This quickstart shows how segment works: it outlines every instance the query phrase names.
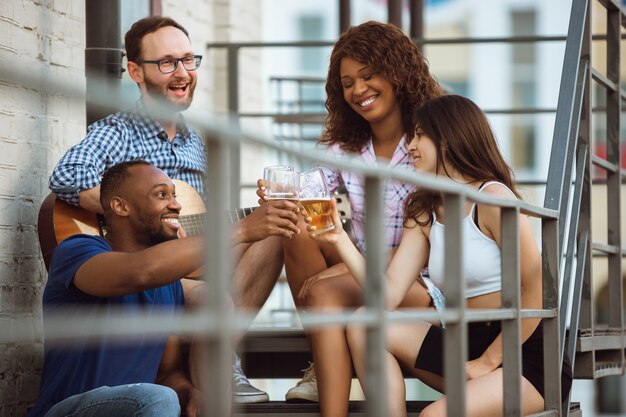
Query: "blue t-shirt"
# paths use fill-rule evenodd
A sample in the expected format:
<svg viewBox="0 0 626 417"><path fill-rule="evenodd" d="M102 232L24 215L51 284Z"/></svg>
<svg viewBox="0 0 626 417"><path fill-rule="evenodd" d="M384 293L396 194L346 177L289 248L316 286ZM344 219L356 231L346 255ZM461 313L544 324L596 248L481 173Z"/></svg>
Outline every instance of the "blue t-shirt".
<svg viewBox="0 0 626 417"><path fill-rule="evenodd" d="M95 341L75 340L69 345L55 344L44 348L44 363L39 398L28 417L43 417L53 405L73 395L86 392L101 386L113 386L135 383L154 383L165 345L166 337L134 337L127 343L111 340L105 334ZM161 287L123 296L105 298L92 296L81 291L73 283L74 276L79 267L94 256L112 249L106 240L98 236L76 235L65 240L55 249L43 297L44 329L46 328L46 315L62 311L69 316L73 316L71 309L75 305L84 318L103 316L104 320L111 311L123 311L129 315L141 311L145 313L157 310L161 313L174 315L181 311L184 300L182 287L180 281Z"/></svg>

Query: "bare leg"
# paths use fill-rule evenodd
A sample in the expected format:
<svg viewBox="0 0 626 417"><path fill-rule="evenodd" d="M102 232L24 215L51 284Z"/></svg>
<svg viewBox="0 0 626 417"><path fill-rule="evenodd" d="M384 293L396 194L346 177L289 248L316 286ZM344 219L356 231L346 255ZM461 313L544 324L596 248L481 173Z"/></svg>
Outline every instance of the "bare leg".
<svg viewBox="0 0 626 417"><path fill-rule="evenodd" d="M254 314L262 307L275 285L283 266L283 260L282 237L269 237L261 241L255 242L246 249L235 268L233 298L238 309Z"/></svg>
<svg viewBox="0 0 626 417"><path fill-rule="evenodd" d="M312 349L320 402L321 415L325 417L334 416L347 417L352 373L352 363L343 326L332 326L309 331L308 335ZM307 310L314 312L336 313L361 304L361 289L352 277L348 273L319 281L311 287Z"/></svg>
<svg viewBox="0 0 626 417"><path fill-rule="evenodd" d="M306 224L301 218L299 225L301 232L293 237L291 240L284 239L283 243L285 267L288 283L295 302L298 307L297 295L303 282L308 278L313 276L333 265L342 262L335 249L330 245L321 243L310 238L309 234L306 230Z"/></svg>
<svg viewBox="0 0 626 417"><path fill-rule="evenodd" d="M501 367L492 372L481 377L471 380L466 383L466 405L468 417L497 417L502 416L503 404L503 371ZM539 412L544 409L544 401L539 393L529 381L522 377L522 414L527 415ZM446 412L447 398L444 397L431 404L420 413L420 417L446 417Z"/></svg>
<svg viewBox="0 0 626 417"><path fill-rule="evenodd" d="M424 322L404 323L391 325L387 330L387 352L385 356L386 362L388 416L406 417L406 392L402 368L413 369L418 352L431 324ZM366 358L366 330L363 325L348 325L347 338L355 369L361 385L365 388L366 378L365 362ZM402 302L401 307L424 307L429 301L426 291L417 281L411 288L407 296ZM429 381L431 386L441 386L437 378ZM418 375L428 380L433 375ZM356 314L360 314L366 310L362 307Z"/></svg>

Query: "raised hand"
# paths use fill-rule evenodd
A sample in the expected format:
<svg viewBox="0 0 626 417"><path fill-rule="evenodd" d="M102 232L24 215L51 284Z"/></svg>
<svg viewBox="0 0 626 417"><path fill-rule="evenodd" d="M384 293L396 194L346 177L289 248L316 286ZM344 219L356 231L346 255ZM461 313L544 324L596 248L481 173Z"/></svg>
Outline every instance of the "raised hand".
<svg viewBox="0 0 626 417"><path fill-rule="evenodd" d="M259 207L251 214L241 221L239 225L241 237L241 241L249 243L262 240L270 236L281 236L289 239L299 232L298 223L298 214L300 210L299 206L293 202L285 200L272 200L266 202Z"/></svg>
<svg viewBox="0 0 626 417"><path fill-rule="evenodd" d="M337 203L335 199L331 197L330 202L330 207L334 228L323 233L316 234L316 227L310 224L312 219L305 214L305 221L307 224L307 230L310 234L310 237L316 240L327 243L333 244L337 243L339 237L343 231L343 227L337 208Z"/></svg>

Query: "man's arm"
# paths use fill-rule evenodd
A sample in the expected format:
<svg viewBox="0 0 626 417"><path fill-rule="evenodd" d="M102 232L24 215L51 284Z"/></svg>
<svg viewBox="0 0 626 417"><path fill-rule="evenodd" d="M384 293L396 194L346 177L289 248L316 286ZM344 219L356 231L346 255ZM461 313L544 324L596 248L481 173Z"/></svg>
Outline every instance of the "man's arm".
<svg viewBox="0 0 626 417"><path fill-rule="evenodd" d="M87 294L100 297L111 297L134 293L153 288L164 286L192 273L204 264L204 238L199 236L182 239L171 240L137 252L104 252L94 256L81 265L74 275L73 283L76 287Z"/></svg>
<svg viewBox="0 0 626 417"><path fill-rule="evenodd" d="M79 192L79 206L84 209L88 210L88 211L103 214L103 209L100 202L100 184L90 189L84 190Z"/></svg>
<svg viewBox="0 0 626 417"><path fill-rule="evenodd" d="M188 417L195 417L199 415L203 407L203 400L202 393L194 387L188 376L188 374L183 367L181 342L179 336L169 336L164 351L157 375L156 383L173 389L177 394L181 405L181 409L185 410Z"/></svg>
<svg viewBox="0 0 626 417"><path fill-rule="evenodd" d="M131 137L128 132L129 127L121 118L112 115L90 126L88 133L79 143L73 146L64 154L55 167L49 179L49 187L59 198L68 203L76 206L80 206L94 212L102 212L99 202L99 186L102 174L108 167L125 160L126 141ZM83 192L93 190L93 194L83 196ZM98 187L96 195L95 187Z"/></svg>

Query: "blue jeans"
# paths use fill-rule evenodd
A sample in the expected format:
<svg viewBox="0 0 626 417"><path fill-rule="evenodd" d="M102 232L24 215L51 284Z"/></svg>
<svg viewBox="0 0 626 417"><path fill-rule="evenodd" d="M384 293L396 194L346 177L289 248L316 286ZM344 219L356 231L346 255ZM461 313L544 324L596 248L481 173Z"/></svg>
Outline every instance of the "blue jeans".
<svg viewBox="0 0 626 417"><path fill-rule="evenodd" d="M177 395L172 389L160 385L145 383L132 384L110 387L106 386L100 387L87 392L70 397L58 403L49 410L45 417L173 417L179 417L181 411Z"/></svg>

